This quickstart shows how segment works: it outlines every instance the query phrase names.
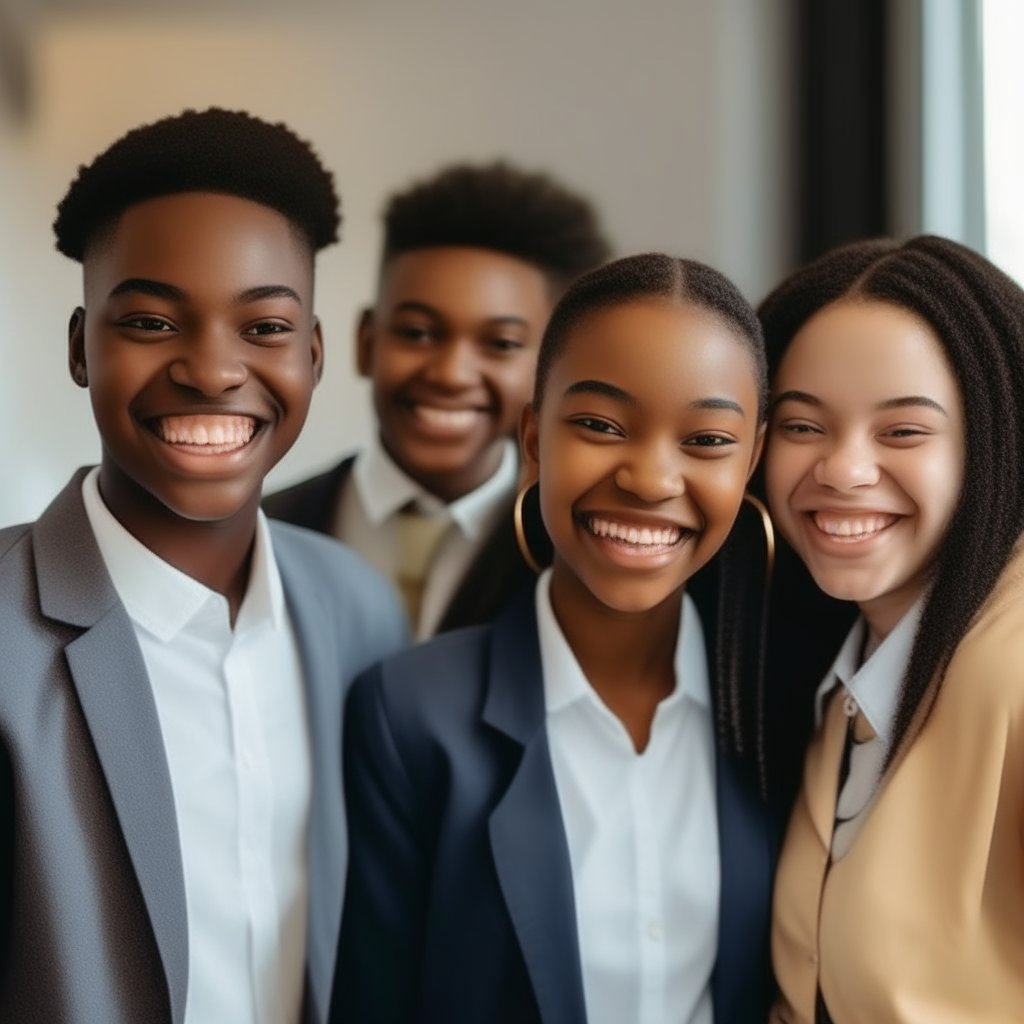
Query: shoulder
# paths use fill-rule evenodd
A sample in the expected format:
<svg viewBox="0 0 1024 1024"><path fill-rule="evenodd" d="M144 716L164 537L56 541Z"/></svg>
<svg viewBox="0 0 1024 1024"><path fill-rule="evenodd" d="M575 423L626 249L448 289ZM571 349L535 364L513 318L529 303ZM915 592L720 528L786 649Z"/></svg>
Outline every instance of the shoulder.
<svg viewBox="0 0 1024 1024"><path fill-rule="evenodd" d="M285 563L290 567L297 567L312 576L346 591L368 586L372 592L388 587L383 577L347 545L310 529L270 518L269 524L273 540L274 554L279 563Z"/></svg>
<svg viewBox="0 0 1024 1024"><path fill-rule="evenodd" d="M339 488L351 471L355 456L349 456L329 470L265 497L261 505L269 517L308 526L312 525L314 519L318 521L329 515L328 507L332 508Z"/></svg>
<svg viewBox="0 0 1024 1024"><path fill-rule="evenodd" d="M994 719L1009 719L1024 738L1024 544L1019 542L1014 554L973 623L954 653L941 685L940 701L956 703L959 715L993 723Z"/></svg>
<svg viewBox="0 0 1024 1024"><path fill-rule="evenodd" d="M407 639L406 617L393 586L349 547L321 533L271 519L270 526L275 556L294 616L327 617L333 622L336 637L351 646L377 653L375 660L404 645Z"/></svg>
<svg viewBox="0 0 1024 1024"><path fill-rule="evenodd" d="M32 539L31 524L22 524L0 530L0 625L13 617L22 618L34 607L38 605L33 570Z"/></svg>
<svg viewBox="0 0 1024 1024"><path fill-rule="evenodd" d="M0 565L4 565L16 559L20 559L19 548L24 549L30 542L32 524L20 524L0 529Z"/></svg>
<svg viewBox="0 0 1024 1024"><path fill-rule="evenodd" d="M487 625L451 631L386 658L361 676L354 684L350 708L374 705L388 721L392 734L413 743L417 737L453 738L457 734L478 728L488 682L488 655L494 627Z"/></svg>

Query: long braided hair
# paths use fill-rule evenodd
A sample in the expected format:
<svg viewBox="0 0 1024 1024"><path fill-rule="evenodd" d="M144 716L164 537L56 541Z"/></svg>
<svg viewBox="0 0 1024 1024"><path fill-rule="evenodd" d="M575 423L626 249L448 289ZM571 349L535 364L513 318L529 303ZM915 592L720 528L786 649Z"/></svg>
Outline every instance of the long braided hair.
<svg viewBox="0 0 1024 1024"><path fill-rule="evenodd" d="M783 282L760 306L770 372L773 377L794 335L818 311L841 298L852 296L893 304L924 319L939 340L962 394L965 426L964 484L933 569L933 584L926 599L908 670L902 682L890 756L904 739L933 680L941 680L956 649L1008 561L1024 526L1024 291L983 256L951 240L922 235L902 244L886 241L859 242L826 255ZM796 791L804 748L813 728L811 698L857 612L854 605L822 595L792 550L782 543L767 612L741 646L761 643L766 629L765 708L758 718L759 731L767 734L766 778L775 797L785 803ZM742 594L750 580L733 565L726 585Z"/></svg>

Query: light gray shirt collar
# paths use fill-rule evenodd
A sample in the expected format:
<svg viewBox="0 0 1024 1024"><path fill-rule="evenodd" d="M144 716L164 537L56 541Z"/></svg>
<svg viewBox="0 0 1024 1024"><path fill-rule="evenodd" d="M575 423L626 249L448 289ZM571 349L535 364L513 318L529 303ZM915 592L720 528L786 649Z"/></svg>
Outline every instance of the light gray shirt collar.
<svg viewBox="0 0 1024 1024"><path fill-rule="evenodd" d="M860 659L867 635L867 625L863 616L859 617L851 629L833 664L817 691L815 701L816 721L820 726L826 697L838 683L844 686L852 695L876 734L887 746L891 737L902 681L908 667L924 603L923 596L904 615L875 651L860 665Z"/></svg>
<svg viewBox="0 0 1024 1024"><path fill-rule="evenodd" d="M412 501L424 515L447 514L469 540L476 540L489 527L495 506L506 499L507 495L514 491L518 467L516 445L510 439L504 442L502 459L496 472L475 490L448 504L429 492L405 473L386 452L378 437L374 435L369 444L357 455L352 472L357 494L370 522L376 526Z"/></svg>

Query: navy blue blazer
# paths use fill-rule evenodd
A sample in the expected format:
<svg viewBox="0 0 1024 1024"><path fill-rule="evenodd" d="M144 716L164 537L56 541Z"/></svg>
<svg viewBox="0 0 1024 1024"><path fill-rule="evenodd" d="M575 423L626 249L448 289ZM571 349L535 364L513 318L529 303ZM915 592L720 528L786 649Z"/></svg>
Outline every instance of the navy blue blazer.
<svg viewBox="0 0 1024 1024"><path fill-rule="evenodd" d="M350 860L331 1016L332 1024L417 1021L429 1024L585 1024L586 1017L569 854L549 751L533 589L514 602L492 625L452 632L376 665L353 684L346 715L344 753L350 836ZM770 992L768 937L774 849L769 811L745 787L729 757L720 752L717 761L721 878L719 947L712 987L716 1024L753 1024L766 1019Z"/></svg>

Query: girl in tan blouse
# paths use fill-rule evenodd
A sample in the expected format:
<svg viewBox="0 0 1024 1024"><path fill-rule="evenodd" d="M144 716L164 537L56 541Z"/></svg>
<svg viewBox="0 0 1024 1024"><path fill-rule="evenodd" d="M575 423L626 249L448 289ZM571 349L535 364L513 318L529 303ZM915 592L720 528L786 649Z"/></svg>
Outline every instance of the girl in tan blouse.
<svg viewBox="0 0 1024 1024"><path fill-rule="evenodd" d="M823 593L854 605L861 615L818 693L817 723L783 845L775 889L771 953L780 991L771 1020L791 1024L931 1024L1024 1021L1024 547L1019 542L1024 522L1024 292L981 256L951 241L923 236L905 243L865 242L831 253L783 283L761 306L774 384L764 480L775 524ZM811 606L774 620L767 722L773 723L772 688L815 620ZM822 679L798 681L805 693Z"/></svg>

